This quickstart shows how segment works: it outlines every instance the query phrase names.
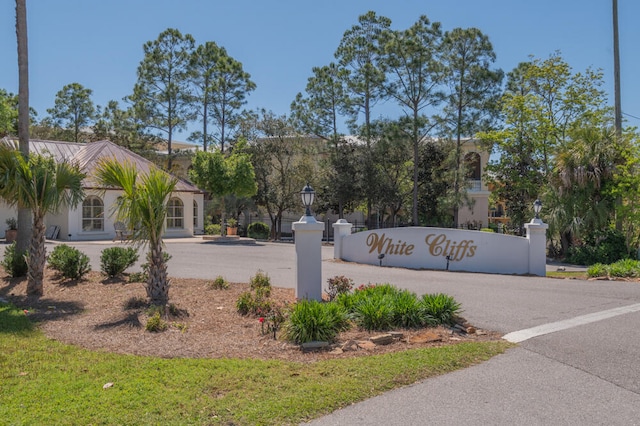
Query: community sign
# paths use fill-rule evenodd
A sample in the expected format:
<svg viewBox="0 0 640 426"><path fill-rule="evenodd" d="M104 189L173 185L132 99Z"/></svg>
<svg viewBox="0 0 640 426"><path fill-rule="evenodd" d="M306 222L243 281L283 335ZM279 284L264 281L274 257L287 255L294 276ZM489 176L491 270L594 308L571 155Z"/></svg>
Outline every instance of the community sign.
<svg viewBox="0 0 640 426"><path fill-rule="evenodd" d="M433 269L510 274L527 274L529 270L529 239L488 232L439 228L417 227L408 227L404 228L391 228L360 232L345 236L342 240L342 260L375 265L421 269Z"/></svg>

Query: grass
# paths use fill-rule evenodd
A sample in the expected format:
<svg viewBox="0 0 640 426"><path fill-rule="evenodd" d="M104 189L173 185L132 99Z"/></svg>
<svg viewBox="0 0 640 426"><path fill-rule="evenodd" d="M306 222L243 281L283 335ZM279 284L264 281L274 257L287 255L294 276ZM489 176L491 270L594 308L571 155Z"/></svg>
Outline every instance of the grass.
<svg viewBox="0 0 640 426"><path fill-rule="evenodd" d="M48 339L33 326L23 311L6 304L0 304L0 419L7 424L231 424L247 425L297 424L391 389L479 363L505 351L511 345L505 342L474 342L436 348L420 349L384 355L327 361L308 364L277 361L226 359L165 359L89 351ZM113 387L102 388L107 383L113 383Z"/></svg>
<svg viewBox="0 0 640 426"><path fill-rule="evenodd" d="M586 271L546 271L546 277L550 278L573 279L578 279L587 280L588 276Z"/></svg>

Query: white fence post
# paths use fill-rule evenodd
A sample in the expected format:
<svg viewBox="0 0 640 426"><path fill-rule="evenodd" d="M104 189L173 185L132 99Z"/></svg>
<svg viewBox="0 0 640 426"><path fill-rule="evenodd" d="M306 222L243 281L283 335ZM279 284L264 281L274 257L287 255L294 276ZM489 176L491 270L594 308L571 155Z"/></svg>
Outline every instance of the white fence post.
<svg viewBox="0 0 640 426"><path fill-rule="evenodd" d="M529 274L541 276L546 276L546 231L548 228L548 224L543 223L541 219L533 218L529 223L525 224L527 234L526 237L529 241Z"/></svg>
<svg viewBox="0 0 640 426"><path fill-rule="evenodd" d="M296 298L321 301L322 299L322 237L325 226L323 222L317 222L314 217L305 215L299 221L292 224L292 228L295 233L296 263Z"/></svg>
<svg viewBox="0 0 640 426"><path fill-rule="evenodd" d="M353 224L349 223L344 219L340 219L332 225L334 232L334 259L342 259L342 242L344 236L350 235L352 230Z"/></svg>

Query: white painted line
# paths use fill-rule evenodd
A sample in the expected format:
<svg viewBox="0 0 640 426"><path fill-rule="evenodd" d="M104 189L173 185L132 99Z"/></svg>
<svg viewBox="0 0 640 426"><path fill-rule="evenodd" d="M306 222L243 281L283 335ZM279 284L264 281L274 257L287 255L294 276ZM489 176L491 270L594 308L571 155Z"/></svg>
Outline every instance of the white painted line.
<svg viewBox="0 0 640 426"><path fill-rule="evenodd" d="M599 312L592 313L556 322L545 324L527 329L517 331L506 334L503 339L513 343L517 343L539 336L599 321L624 314L640 311L640 303L637 304L621 307Z"/></svg>

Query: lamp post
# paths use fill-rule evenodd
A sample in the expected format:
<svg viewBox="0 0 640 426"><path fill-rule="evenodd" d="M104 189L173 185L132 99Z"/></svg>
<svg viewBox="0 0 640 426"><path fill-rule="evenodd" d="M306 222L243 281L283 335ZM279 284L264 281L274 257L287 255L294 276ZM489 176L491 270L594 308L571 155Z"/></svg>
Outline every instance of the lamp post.
<svg viewBox="0 0 640 426"><path fill-rule="evenodd" d="M301 217L299 221L292 224L292 228L295 232L296 264L296 298L322 301L322 258L321 247L322 235L324 228L324 223L316 221L315 217L311 214L311 207L314 201L315 196L315 192L311 186L307 184L300 193L305 210L305 215Z"/></svg>
<svg viewBox="0 0 640 426"><path fill-rule="evenodd" d="M539 214L542 208L542 202L538 199L536 199L533 205L535 215L535 219L540 219Z"/></svg>
<svg viewBox="0 0 640 426"><path fill-rule="evenodd" d="M315 196L315 192L311 186L307 183L300 193L302 200L303 204L305 207L305 216L312 216L310 208L314 201Z"/></svg>
<svg viewBox="0 0 640 426"><path fill-rule="evenodd" d="M525 224L526 232L527 233L526 237L529 242L529 273L533 275L544 276L546 275L546 231L549 227L540 219L539 215L542 208L542 202L538 199L536 199L533 205L535 216L529 223Z"/></svg>

